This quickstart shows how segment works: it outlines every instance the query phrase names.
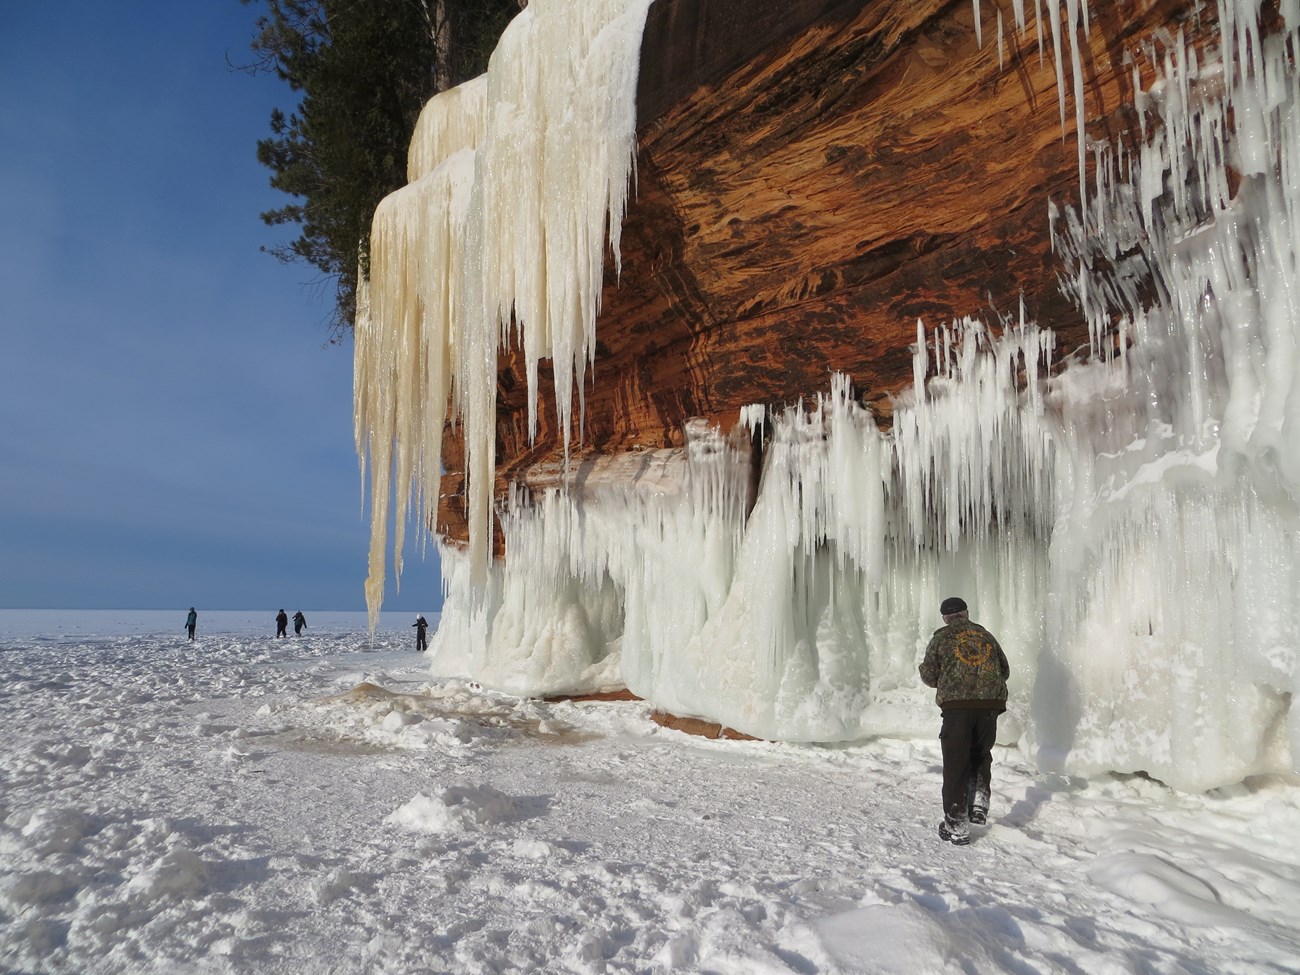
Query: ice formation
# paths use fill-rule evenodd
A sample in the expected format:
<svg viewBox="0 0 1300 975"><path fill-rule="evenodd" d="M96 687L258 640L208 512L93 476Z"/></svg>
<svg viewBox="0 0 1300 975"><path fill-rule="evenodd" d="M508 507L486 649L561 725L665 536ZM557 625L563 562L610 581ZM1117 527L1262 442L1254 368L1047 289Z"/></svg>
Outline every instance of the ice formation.
<svg viewBox="0 0 1300 975"><path fill-rule="evenodd" d="M464 425L474 578L484 579L491 525L497 352L503 340L518 339L527 358L530 403L536 403L537 363L545 357L554 363L559 415L568 442L574 387L579 390L594 347L606 245L617 255L635 147L635 92L641 34L650 0L535 0L507 26L484 77L435 96L422 113L408 158L409 185L382 201L373 218L369 283L358 304L354 390L356 447L370 478L372 542L366 592L372 620L383 598L390 494L397 500L395 565L400 576L404 524L412 492L418 497L418 524L426 526L437 505L442 424L449 418Z"/></svg>
<svg viewBox="0 0 1300 975"><path fill-rule="evenodd" d="M1128 145L1092 146L1084 139L1080 47L1091 21L1086 2L1034 2L1039 44L1056 63L1063 130L1073 96L1081 182L1093 153L1095 178L1078 210L1051 208L1052 240L1092 331L1092 356L1053 370L1054 333L1034 321L917 323L913 389L896 401L893 428L884 434L854 402L845 376L809 407L748 407L736 432L692 430L687 482L679 492L611 485L584 499L553 491L532 502L513 497L501 513L510 559L489 565L483 555L492 477L492 368L501 336L516 327L529 361L554 356L565 423L590 350L606 233L614 251L627 181L637 34L645 3L590 3L574 24L557 1L532 3L503 40L488 75L479 146L445 158L378 212L371 320L358 333L358 445L369 444L374 508L385 507L391 468L402 507L413 482L427 509L436 501L438 436L447 399L464 427L475 493L472 554L440 547L447 597L431 653L434 668L527 695L624 686L672 712L700 715L761 737L817 742L934 731L934 708L915 671L943 596L959 592L1000 639L1013 665L1011 701L1000 731L1048 769L1141 771L1191 791L1298 767L1300 710L1291 706L1300 678L1300 292L1300 74L1296 73L1300 0L1282 0L1280 28L1262 32L1258 0L1220 0L1218 48L1197 53L1176 33L1135 54L1157 69L1135 104L1143 126ZM617 56L561 63L560 75L623 87L571 112L586 128L548 128L564 100L543 71L575 30L584 50L600 50L607 23L617 36ZM749 435L762 439L763 473L751 508L741 447ZM1014 2L1015 29L1028 32L1025 4Z"/></svg>

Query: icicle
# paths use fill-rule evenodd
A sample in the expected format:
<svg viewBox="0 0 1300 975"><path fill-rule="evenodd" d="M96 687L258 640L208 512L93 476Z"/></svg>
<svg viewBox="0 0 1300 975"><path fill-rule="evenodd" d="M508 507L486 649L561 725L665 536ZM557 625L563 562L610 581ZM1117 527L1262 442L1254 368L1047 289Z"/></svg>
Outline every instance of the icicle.
<svg viewBox="0 0 1300 975"><path fill-rule="evenodd" d="M928 369L926 355L926 344L923 320L918 318L916 323L917 333L917 340L914 348L913 365L913 386L923 398L926 377Z"/></svg>
<svg viewBox="0 0 1300 975"><path fill-rule="evenodd" d="M394 574L400 579L406 525L413 493L420 513L417 523L422 533L436 513L441 473L441 441L456 359L450 336L441 324L456 313L456 292L441 287L446 267L458 262L474 163L472 150L462 149L415 183L387 197L377 210L371 231L371 277L360 276L354 368L354 434L364 481L369 456L371 512L371 542L366 593L372 629L383 598L390 494L395 494Z"/></svg>
<svg viewBox="0 0 1300 975"><path fill-rule="evenodd" d="M1003 71L1004 61L1003 22L1001 9L999 8L997 12L997 38L998 56L999 72Z"/></svg>
<svg viewBox="0 0 1300 975"><path fill-rule="evenodd" d="M1072 89L1075 103L1075 113L1078 167L1078 181L1082 210L1086 212L1086 137L1085 114L1085 91L1082 73L1082 61L1079 49L1079 32L1076 25L1080 12L1080 0L1067 0L1067 26L1070 43ZM1061 83L1059 68L1056 82ZM1055 9L1055 0L1049 0Z"/></svg>
<svg viewBox="0 0 1300 975"><path fill-rule="evenodd" d="M1037 44L1039 56L1039 65L1042 66L1044 57L1043 24L1042 15L1041 0L1035 0L1035 21ZM1056 0L1049 0L1049 2L1056 2Z"/></svg>
<svg viewBox="0 0 1300 975"><path fill-rule="evenodd" d="M1065 99L1066 91L1063 81L1063 65L1061 47L1061 24L1058 0L1047 0L1047 6L1050 22L1050 31L1056 75L1056 81L1062 138L1065 134Z"/></svg>
<svg viewBox="0 0 1300 975"><path fill-rule="evenodd" d="M421 298L410 284L421 235L412 216L380 256L372 292L375 329L388 334L431 335L454 351L450 378L454 412L464 430L472 577L485 582L493 515L496 370L499 350L513 320L520 333L528 375L530 435L536 432L537 361L548 357L554 362L556 403L567 456L573 420L572 392L593 360L605 248L611 248L618 268L619 236L634 156L636 83L641 32L649 0L592 0L586 3L536 3L521 12L506 29L485 77L435 97L422 115L408 160L414 188L437 173L459 150L474 147L473 188L457 202L463 247L446 250L446 260L426 262ZM398 567L407 496L414 477L417 492L436 500L439 469L426 458L415 466L413 446L425 432L413 423L410 388L421 380L403 364L403 377L367 369L363 382L383 384L395 378L401 388L395 421L384 420L382 406L358 408L381 426L369 429L373 502L388 483L375 467L397 440ZM419 219L435 227L446 226L449 218L433 213ZM370 589L382 595L383 576L372 567ZM357 394L359 404L385 394L364 388ZM383 545L383 528L371 532ZM441 386L427 394L447 395ZM394 219L381 211L376 221Z"/></svg>

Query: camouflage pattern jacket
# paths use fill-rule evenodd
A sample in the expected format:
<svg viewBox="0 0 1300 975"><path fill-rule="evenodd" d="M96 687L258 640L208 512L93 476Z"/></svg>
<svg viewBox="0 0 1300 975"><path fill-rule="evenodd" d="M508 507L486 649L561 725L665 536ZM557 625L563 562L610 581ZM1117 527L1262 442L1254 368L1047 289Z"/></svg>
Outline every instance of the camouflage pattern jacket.
<svg viewBox="0 0 1300 975"><path fill-rule="evenodd" d="M937 689L936 700L940 708L989 708L1004 711L1007 697L1007 680L1010 670L1005 654L995 638L979 624L959 619L934 631L919 671L921 679L926 685Z"/></svg>

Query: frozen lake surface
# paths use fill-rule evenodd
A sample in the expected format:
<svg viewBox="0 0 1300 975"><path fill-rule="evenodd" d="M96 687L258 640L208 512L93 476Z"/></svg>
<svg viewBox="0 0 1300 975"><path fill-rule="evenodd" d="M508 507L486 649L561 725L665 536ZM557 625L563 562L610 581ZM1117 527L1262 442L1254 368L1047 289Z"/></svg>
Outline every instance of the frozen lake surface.
<svg viewBox="0 0 1300 975"><path fill-rule="evenodd" d="M183 639L184 613L0 611L0 707L6 739L0 758L0 972L351 973L663 972L756 973L1240 973L1300 972L1300 786L1272 778L1202 796L1182 795L1140 776L1075 779L1037 773L1016 750L997 749L991 822L965 850L942 844L935 833L940 775L937 740L874 740L836 748L696 739L657 727L642 703L549 703L490 694L465 681L429 680L406 614L386 614L372 645L362 615L307 613L304 638L275 641L272 612L200 612L198 641Z"/></svg>

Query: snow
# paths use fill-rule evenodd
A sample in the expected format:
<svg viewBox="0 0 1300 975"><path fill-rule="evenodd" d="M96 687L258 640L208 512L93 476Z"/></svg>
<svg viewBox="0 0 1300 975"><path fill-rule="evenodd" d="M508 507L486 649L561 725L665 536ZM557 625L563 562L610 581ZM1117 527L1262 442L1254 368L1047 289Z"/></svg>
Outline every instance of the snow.
<svg viewBox="0 0 1300 975"><path fill-rule="evenodd" d="M1037 771L1016 749L996 748L991 823L964 850L938 842L938 712L929 713L925 735L830 746L701 740L658 727L643 702L579 703L509 697L460 680L430 680L406 619L385 616L371 645L364 614L309 614L306 636L275 641L269 614L202 613L194 644L180 633L185 613L123 614L0 611L0 686L7 740L0 758L0 971L30 973L268 972L505 973L828 973L1300 971L1300 785L1272 776L1200 795L1181 794L1143 776L1103 774L1087 779Z"/></svg>

